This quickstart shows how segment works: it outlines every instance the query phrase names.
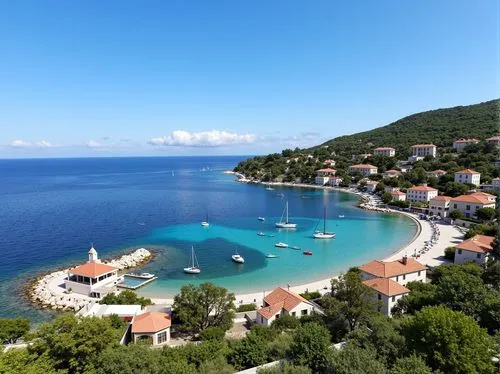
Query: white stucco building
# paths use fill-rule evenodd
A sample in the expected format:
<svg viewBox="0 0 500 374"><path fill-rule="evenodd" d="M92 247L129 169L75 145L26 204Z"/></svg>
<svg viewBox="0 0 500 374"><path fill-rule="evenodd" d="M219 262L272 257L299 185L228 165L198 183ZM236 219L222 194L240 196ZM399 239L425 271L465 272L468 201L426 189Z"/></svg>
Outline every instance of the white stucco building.
<svg viewBox="0 0 500 374"><path fill-rule="evenodd" d="M399 177L397 176L401 175L401 171L392 169L391 170L387 170L387 171L383 173L384 177L390 177L388 178Z"/></svg>
<svg viewBox="0 0 500 374"><path fill-rule="evenodd" d="M406 200L412 202L427 202L438 195L438 190L431 187L424 185L419 186L415 186L407 189L406 196Z"/></svg>
<svg viewBox="0 0 500 374"><path fill-rule="evenodd" d="M444 170L439 169L426 173L430 176L434 176L433 177L439 178L447 173L446 172L445 170Z"/></svg>
<svg viewBox="0 0 500 374"><path fill-rule="evenodd" d="M358 165L353 165L349 167L349 173L359 173L364 176L368 176L373 174L377 174L378 170L379 169L375 166L368 164L356 164Z"/></svg>
<svg viewBox="0 0 500 374"><path fill-rule="evenodd" d="M88 261L84 264L68 270L68 274L65 280L65 286L66 290L72 292L96 298L100 298L111 292L115 292L118 279L118 269L112 266L100 262L97 252L92 246L88 253Z"/></svg>
<svg viewBox="0 0 500 374"><path fill-rule="evenodd" d="M453 148L457 150L457 152L462 152L466 146L470 145L471 144L476 144L480 142L480 140L474 138L470 139L462 139L464 138L456 140L453 144Z"/></svg>
<svg viewBox="0 0 500 374"><path fill-rule="evenodd" d="M495 189L500 189L500 178L494 178L492 181L492 187Z"/></svg>
<svg viewBox="0 0 500 374"><path fill-rule="evenodd" d="M449 213L450 203L452 198L448 196L436 196L429 201L429 211L430 215L436 216L440 216L442 218L448 217Z"/></svg>
<svg viewBox="0 0 500 374"><path fill-rule="evenodd" d="M410 290L404 286L388 278L373 278L362 282L365 285L374 291L372 299L376 304L377 310L387 316L392 316L392 309L402 297L410 293Z"/></svg>
<svg viewBox="0 0 500 374"><path fill-rule="evenodd" d="M361 274L363 280L368 280L376 278L385 278L390 279L402 285L406 285L409 281L417 281L426 282L426 267L414 259L406 257L406 256L399 260L388 262L380 261L376 260L359 267Z"/></svg>
<svg viewBox="0 0 500 374"><path fill-rule="evenodd" d="M457 210L461 211L467 217L474 217L478 209L485 208L496 208L495 197L496 196L482 192L476 192L468 195L463 195L456 197L452 198L450 202L450 211Z"/></svg>
<svg viewBox="0 0 500 374"><path fill-rule="evenodd" d="M479 235L475 236L462 242L455 247L455 255L454 264L462 264L468 262L475 262L481 265L485 264L492 249L492 245L495 238L491 236Z"/></svg>
<svg viewBox="0 0 500 374"><path fill-rule="evenodd" d="M370 180L366 182L366 191L370 193L374 193L379 182L377 181L372 181Z"/></svg>
<svg viewBox="0 0 500 374"><path fill-rule="evenodd" d="M395 201L406 201L406 194L398 190L391 192L392 200Z"/></svg>
<svg viewBox="0 0 500 374"><path fill-rule="evenodd" d="M290 315L299 318L306 315L310 315L318 310L315 305L299 295L280 287L276 289L263 298L263 306L257 310L256 323L261 325L270 326L273 321L285 315Z"/></svg>
<svg viewBox="0 0 500 374"><path fill-rule="evenodd" d="M455 173L454 180L456 182L468 184L472 184L476 186L480 186L480 173L470 169L465 169Z"/></svg>
<svg viewBox="0 0 500 374"><path fill-rule="evenodd" d="M131 323L131 330L132 340L135 344L140 341L144 341L148 342L153 346L161 346L167 344L170 340L171 317L168 313L151 311L135 315Z"/></svg>
<svg viewBox="0 0 500 374"><path fill-rule="evenodd" d="M500 136L494 136L487 139L487 141L488 143L498 145L496 146L500 146Z"/></svg>
<svg viewBox="0 0 500 374"><path fill-rule="evenodd" d="M330 178L334 176L336 172L336 170L331 168L324 168L316 171L315 184L318 185L323 186L329 183Z"/></svg>
<svg viewBox="0 0 500 374"><path fill-rule="evenodd" d="M337 176L332 176L334 177L330 177L328 183L331 186L336 187L340 185L342 183L343 179Z"/></svg>
<svg viewBox="0 0 500 374"><path fill-rule="evenodd" d="M429 156L436 157L437 153L437 148L435 145L431 144L418 144L411 146L411 148L412 156L417 157L422 157Z"/></svg>
<svg viewBox="0 0 500 374"><path fill-rule="evenodd" d="M379 148L375 148L373 152L374 155L381 155L389 157L394 157L395 155L395 149L391 147L377 147Z"/></svg>

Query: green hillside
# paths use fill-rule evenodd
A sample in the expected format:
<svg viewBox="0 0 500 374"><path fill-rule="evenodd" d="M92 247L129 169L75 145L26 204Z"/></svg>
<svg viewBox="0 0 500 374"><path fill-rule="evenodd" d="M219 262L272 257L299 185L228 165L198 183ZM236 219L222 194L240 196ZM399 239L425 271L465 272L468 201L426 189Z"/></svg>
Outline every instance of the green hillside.
<svg viewBox="0 0 500 374"><path fill-rule="evenodd" d="M409 146L420 143L432 143L440 147L451 147L453 141L461 137L468 138L473 137L482 139L497 135L500 131L499 119L500 99L467 106L460 106L423 112L411 115L385 126L361 133L335 138L319 146L330 146L334 152L342 154L346 153L351 154L363 153L370 151L375 147L384 146L390 146L396 148L398 154L405 156L409 153Z"/></svg>

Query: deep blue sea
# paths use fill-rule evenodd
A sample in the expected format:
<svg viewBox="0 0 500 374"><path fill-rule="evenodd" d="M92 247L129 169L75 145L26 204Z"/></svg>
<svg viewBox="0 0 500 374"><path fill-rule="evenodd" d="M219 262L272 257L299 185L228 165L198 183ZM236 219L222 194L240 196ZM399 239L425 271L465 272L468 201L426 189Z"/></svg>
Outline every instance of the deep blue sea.
<svg viewBox="0 0 500 374"><path fill-rule="evenodd" d="M367 212L353 207L357 197L345 193L295 188L278 188L269 192L264 186L235 183L232 175L223 174L224 170L232 169L244 156L218 157L93 158L0 160L0 298L0 316L24 315L36 320L46 318L49 314L32 307L23 298L22 288L28 278L47 271L85 261L91 242L103 258L110 257L143 246L157 251L157 259L138 270L156 273L160 279L141 289L140 293L148 296L167 297L174 295L183 284L212 281L236 292L258 291L279 285L294 284L321 279L374 258L384 257L406 243L417 229L410 220L403 216ZM336 239L323 241L312 239L311 235L322 217L325 205L328 213L327 227L337 233ZM286 199L289 203L291 218L299 224L297 230L276 230L273 223L280 218ZM186 275L181 271L189 262L192 244L203 272L197 276ZM279 241L313 251L313 256L304 256L301 251L274 248L274 244ZM231 262L231 256L236 248L245 259L244 266ZM206 229L199 224L207 215L211 225ZM268 253L277 254L278 258L266 259ZM268 236L257 236L258 231L264 231ZM257 221L258 215L266 218L265 222Z"/></svg>

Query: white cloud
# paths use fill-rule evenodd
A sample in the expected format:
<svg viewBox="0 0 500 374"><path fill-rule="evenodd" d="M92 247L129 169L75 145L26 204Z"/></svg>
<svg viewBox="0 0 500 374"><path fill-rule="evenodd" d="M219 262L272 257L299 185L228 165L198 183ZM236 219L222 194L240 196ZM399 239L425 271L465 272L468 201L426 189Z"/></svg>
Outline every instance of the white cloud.
<svg viewBox="0 0 500 374"><path fill-rule="evenodd" d="M54 147L51 143L45 140L40 140L42 141L35 142L34 145L39 148L50 148Z"/></svg>
<svg viewBox="0 0 500 374"><path fill-rule="evenodd" d="M8 146L12 148L26 149L27 148L50 148L54 147L51 143L45 140L43 140L32 142L27 141L19 139L12 141Z"/></svg>
<svg viewBox="0 0 500 374"><path fill-rule="evenodd" d="M242 144L249 144L254 143L257 137L253 134L240 134L231 132L216 130L197 132L190 132L182 130L175 130L169 135L150 139L148 143L155 146L175 146L198 147L217 147Z"/></svg>
<svg viewBox="0 0 500 374"><path fill-rule="evenodd" d="M109 147L109 145L100 143L96 141L92 140L90 140L85 143L86 147L91 148L105 148Z"/></svg>

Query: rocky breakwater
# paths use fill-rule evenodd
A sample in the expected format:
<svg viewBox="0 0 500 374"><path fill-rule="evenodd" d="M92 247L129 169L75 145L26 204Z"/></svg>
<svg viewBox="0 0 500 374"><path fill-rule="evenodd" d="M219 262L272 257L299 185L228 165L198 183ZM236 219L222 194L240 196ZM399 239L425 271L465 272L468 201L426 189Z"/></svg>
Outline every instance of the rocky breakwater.
<svg viewBox="0 0 500 374"><path fill-rule="evenodd" d="M56 271L40 277L33 281L27 288L27 294L29 299L34 303L42 307L57 310L70 310L77 311L86 305L95 302L95 298L73 292L67 292L64 287L64 281L67 276L69 268ZM151 260L153 256L151 252L144 248L140 248L131 253L124 255L119 258L108 261L103 261L103 263L113 266L121 270L137 267Z"/></svg>

